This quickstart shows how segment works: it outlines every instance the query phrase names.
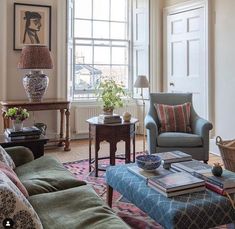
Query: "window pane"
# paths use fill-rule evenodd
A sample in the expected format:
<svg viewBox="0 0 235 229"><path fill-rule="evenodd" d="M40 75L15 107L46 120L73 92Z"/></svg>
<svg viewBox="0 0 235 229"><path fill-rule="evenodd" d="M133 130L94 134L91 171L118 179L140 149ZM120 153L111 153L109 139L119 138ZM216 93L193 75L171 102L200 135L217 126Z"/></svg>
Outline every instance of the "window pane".
<svg viewBox="0 0 235 229"><path fill-rule="evenodd" d="M127 89L128 85L128 67L126 66L112 66L111 68L111 72L110 76L119 83L120 83L124 84Z"/></svg>
<svg viewBox="0 0 235 229"><path fill-rule="evenodd" d="M110 64L110 48L108 47L99 47L95 46L94 49L94 63L97 64Z"/></svg>
<svg viewBox="0 0 235 229"><path fill-rule="evenodd" d="M111 0L111 20L118 21L127 21L127 0Z"/></svg>
<svg viewBox="0 0 235 229"><path fill-rule="evenodd" d="M110 65L95 65L94 68L97 69L102 72L101 75L102 77L106 76L104 77L109 76L110 76Z"/></svg>
<svg viewBox="0 0 235 229"><path fill-rule="evenodd" d="M93 19L104 20L109 20L109 0L93 0Z"/></svg>
<svg viewBox="0 0 235 229"><path fill-rule="evenodd" d="M91 65L81 65L77 64L76 66L75 64L75 68L79 69L79 71L76 71L75 74L75 90L90 90L95 88L95 86L99 81L102 71L97 68L96 68Z"/></svg>
<svg viewBox="0 0 235 229"><path fill-rule="evenodd" d="M112 64L128 64L128 52L127 48L115 47L113 47L112 50Z"/></svg>
<svg viewBox="0 0 235 229"><path fill-rule="evenodd" d="M74 27L74 36L77 37L91 38L91 21L85 20L75 20Z"/></svg>
<svg viewBox="0 0 235 229"><path fill-rule="evenodd" d="M127 23L111 23L111 38L114 39L127 39L126 24Z"/></svg>
<svg viewBox="0 0 235 229"><path fill-rule="evenodd" d="M109 24L108 22L94 21L93 24L93 37L96 38L104 38L102 39L107 38L105 39L109 38Z"/></svg>
<svg viewBox="0 0 235 229"><path fill-rule="evenodd" d="M92 7L91 9L92 3L91 5L91 0L77 0L73 1L75 2L74 13L75 13L75 18L82 18L91 19Z"/></svg>
<svg viewBox="0 0 235 229"><path fill-rule="evenodd" d="M88 46L76 46L75 49L75 63L78 64L92 64L92 47Z"/></svg>

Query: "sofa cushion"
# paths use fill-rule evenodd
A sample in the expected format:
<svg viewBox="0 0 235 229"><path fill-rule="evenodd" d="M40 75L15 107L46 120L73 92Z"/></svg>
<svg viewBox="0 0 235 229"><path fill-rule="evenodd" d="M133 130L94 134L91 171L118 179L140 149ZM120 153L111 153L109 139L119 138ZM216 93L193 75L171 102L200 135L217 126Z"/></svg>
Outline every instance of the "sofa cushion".
<svg viewBox="0 0 235 229"><path fill-rule="evenodd" d="M159 147L193 147L202 146L202 138L198 135L186 133L167 132L165 133L161 133L157 138L157 142Z"/></svg>
<svg viewBox="0 0 235 229"><path fill-rule="evenodd" d="M14 226L13 224L13 228L27 228L42 229L42 225L39 218L37 214L31 205L25 197L13 183L4 173L0 171L0 228L2 228L3 222L6 218L13 220Z"/></svg>
<svg viewBox="0 0 235 229"><path fill-rule="evenodd" d="M9 166L4 163L0 161L0 171L4 173L17 187L22 193L25 197L28 197L29 195L26 189L21 182L15 173Z"/></svg>
<svg viewBox="0 0 235 229"><path fill-rule="evenodd" d="M189 103L179 104L181 105L175 105L155 104L154 105L156 109L160 123L160 132L191 132L190 119L191 107L191 103L187 102Z"/></svg>
<svg viewBox="0 0 235 229"><path fill-rule="evenodd" d="M62 164L52 157L50 156L44 156L33 161L20 166L16 167L15 171L21 181L28 191L29 195L33 195L43 193L53 192L86 184L84 181L80 181L75 178L68 170L64 168Z"/></svg>
<svg viewBox="0 0 235 229"><path fill-rule="evenodd" d="M0 146L0 161L8 165L11 169L15 169L15 165L13 160L12 159L1 145Z"/></svg>
<svg viewBox="0 0 235 229"><path fill-rule="evenodd" d="M38 214L41 221L44 229L60 229L64 228L101 229L118 229L122 229L129 228L119 217L115 215L113 211L106 205L89 185L84 185L86 186L82 186L52 193L36 195L29 197L30 202Z"/></svg>

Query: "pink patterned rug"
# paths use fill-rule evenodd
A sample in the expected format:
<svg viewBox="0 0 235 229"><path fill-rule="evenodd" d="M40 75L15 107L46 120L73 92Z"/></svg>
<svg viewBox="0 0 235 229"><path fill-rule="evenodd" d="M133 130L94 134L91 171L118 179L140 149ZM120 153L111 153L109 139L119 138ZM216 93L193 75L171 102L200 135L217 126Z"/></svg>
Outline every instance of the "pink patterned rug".
<svg viewBox="0 0 235 229"><path fill-rule="evenodd" d="M122 197L118 192L114 191L113 198L113 209L128 225L134 229L163 229L163 227L150 218L145 213ZM71 172L80 180L83 180L92 185L95 190L98 194L100 196L106 201L106 185L104 176L104 172L99 171L99 177L96 178L94 175L94 172L89 173L89 167L88 160L83 160L79 161L71 162L64 163L64 166ZM228 229L226 228L234 229L234 226L221 226L213 229ZM107 159L99 161L99 163L106 165L110 162ZM116 160L116 163L119 164L123 163L123 160Z"/></svg>

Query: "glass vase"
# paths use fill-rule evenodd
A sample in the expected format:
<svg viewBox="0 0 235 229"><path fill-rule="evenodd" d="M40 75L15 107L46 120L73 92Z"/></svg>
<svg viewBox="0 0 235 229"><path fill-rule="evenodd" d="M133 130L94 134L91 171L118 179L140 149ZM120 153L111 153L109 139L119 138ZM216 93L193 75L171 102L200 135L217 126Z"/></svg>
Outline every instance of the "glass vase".
<svg viewBox="0 0 235 229"><path fill-rule="evenodd" d="M22 131L23 129L23 121L19 121L13 120L13 130L16 131Z"/></svg>

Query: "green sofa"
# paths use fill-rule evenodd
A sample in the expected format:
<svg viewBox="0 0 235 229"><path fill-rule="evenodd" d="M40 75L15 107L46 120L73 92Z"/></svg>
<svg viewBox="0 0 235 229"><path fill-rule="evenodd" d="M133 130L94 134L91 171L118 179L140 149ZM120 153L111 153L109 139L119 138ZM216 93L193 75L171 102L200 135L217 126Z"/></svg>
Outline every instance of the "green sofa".
<svg viewBox="0 0 235 229"><path fill-rule="evenodd" d="M18 146L16 147L6 148L7 153L12 157L16 167L15 171L22 183L26 188L29 194L29 201L37 213L45 229L79 228L84 229L88 228L97 229L122 229L129 228L104 202L95 192L92 187L88 185L83 181L78 180L67 170L63 166L63 165L51 156L44 156L35 160L31 151L27 148Z"/></svg>

